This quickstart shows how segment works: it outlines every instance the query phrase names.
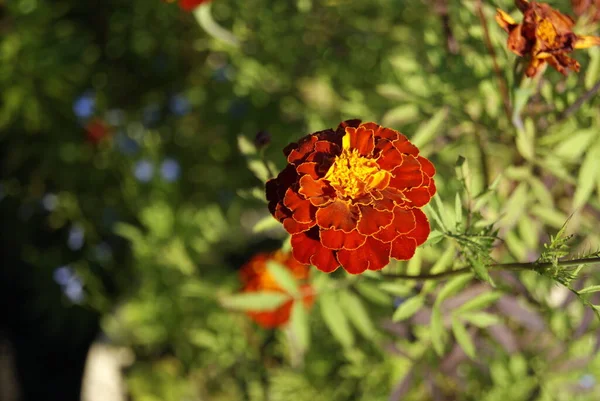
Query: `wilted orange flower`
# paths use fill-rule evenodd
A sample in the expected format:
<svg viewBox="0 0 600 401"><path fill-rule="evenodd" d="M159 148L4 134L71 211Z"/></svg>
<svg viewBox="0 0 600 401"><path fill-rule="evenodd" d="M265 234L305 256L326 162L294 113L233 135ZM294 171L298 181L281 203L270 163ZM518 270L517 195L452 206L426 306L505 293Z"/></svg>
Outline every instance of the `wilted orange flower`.
<svg viewBox="0 0 600 401"><path fill-rule="evenodd" d="M182 9L186 11L191 11L195 9L198 6L204 3L211 1L212 0L179 0L179 4ZM170 3L171 3L177 0L163 0Z"/></svg>
<svg viewBox="0 0 600 401"><path fill-rule="evenodd" d="M418 154L419 150L397 131L370 122L361 124L359 120L349 120L340 124L336 130L329 129L311 134L283 149L289 165L275 178L266 183L266 193L270 211L292 236L291 241L294 257L301 263L314 265L323 272L332 272L341 265L349 273L358 274L368 270L380 270L389 263L390 257L405 260L412 258L417 246L425 242L430 232L429 220L419 208L428 203L436 190L433 178L435 169L431 162Z"/></svg>
<svg viewBox="0 0 600 401"><path fill-rule="evenodd" d="M496 20L501 27L509 33L508 48L514 53L520 56L530 56L531 60L526 71L528 77L534 76L546 62L566 76L570 68L578 73L580 67L578 62L567 55L575 49L586 48L600 44L600 37L588 36L579 36L572 32L574 21L569 17L552 8L547 4L524 0L519 0L518 5L524 15L523 21L518 25L506 12L497 9Z"/></svg>
<svg viewBox="0 0 600 401"><path fill-rule="evenodd" d="M307 279L309 274L309 270L307 266L299 263L293 258L291 254L279 251L271 253L261 253L256 255L241 268L240 275L241 279L244 285L241 292L257 292L266 291L285 292L278 284L272 276L267 268L267 261L274 261L289 269L293 276L301 283ZM289 320L294 300L292 298L274 310L270 311L262 311L258 312L248 311L247 315L260 325L266 328L275 328L286 324ZM303 298L303 302L306 308L311 307L314 301L313 290L309 284L304 283L299 285Z"/></svg>
<svg viewBox="0 0 600 401"><path fill-rule="evenodd" d="M600 21L600 0L572 0L572 6L575 14L580 16L586 13L590 13L591 22Z"/></svg>

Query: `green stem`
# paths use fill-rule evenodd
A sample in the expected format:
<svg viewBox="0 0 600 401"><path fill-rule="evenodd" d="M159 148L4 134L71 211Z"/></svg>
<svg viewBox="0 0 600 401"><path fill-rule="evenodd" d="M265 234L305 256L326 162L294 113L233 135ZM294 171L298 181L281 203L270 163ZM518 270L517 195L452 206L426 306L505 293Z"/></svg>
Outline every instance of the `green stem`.
<svg viewBox="0 0 600 401"><path fill-rule="evenodd" d="M426 273L415 275L413 275L382 273L383 277L407 279L420 280L440 279L459 275L472 273L472 268L468 266L453 270L436 273ZM534 271L547 269L553 266L552 262L537 263L539 262L532 262L528 263L514 263L492 264L487 267L491 270L510 270L514 271L529 270ZM562 261L558 261L558 266L563 267L575 267L584 264L588 265L600 263L600 257L593 257L595 258L578 259Z"/></svg>

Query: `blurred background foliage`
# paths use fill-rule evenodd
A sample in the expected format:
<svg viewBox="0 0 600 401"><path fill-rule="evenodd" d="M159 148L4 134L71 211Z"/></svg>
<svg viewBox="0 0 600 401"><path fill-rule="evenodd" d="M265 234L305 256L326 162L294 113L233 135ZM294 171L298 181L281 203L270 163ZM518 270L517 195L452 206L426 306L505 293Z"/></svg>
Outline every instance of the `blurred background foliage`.
<svg viewBox="0 0 600 401"><path fill-rule="evenodd" d="M493 21L496 6L520 19L512 1L432 0L313 1L216 0L209 5L213 19L240 39L236 47L204 32L194 15L158 0L0 0L0 204L3 257L0 285L4 305L0 325L14 345L21 392L25 399L77 399L87 348L96 339L129 349L133 355L123 373L132 400L490 400L598 400L600 392L599 326L591 310L551 280L531 272L494 274L495 288L476 280L456 279L441 283L386 279L376 274L358 279L312 272L315 287L327 289L307 316L284 330L261 330L240 313L227 310L217 300L240 289L236 270L257 251L278 249L287 238L265 209L262 182L269 174L261 160L267 159L277 171L284 166L281 148L303 135L334 126L347 117L375 121L405 133L437 167L438 198L427 211L435 232L410 262L392 263L389 272L441 271L469 258L468 241L472 240L499 262L534 261L569 217L571 256L599 250L600 182L600 102L596 96L574 111L568 108L600 79L600 48L575 53L583 69L565 78L550 69L535 81L521 81L517 58L506 50L506 35ZM599 282L597 270L589 269L574 285L578 288ZM252 143L258 131L271 133L271 145L257 150ZM508 116L494 63L507 83L511 106ZM582 17L576 32L592 34L599 27ZM553 6L572 15L569 1L552 1Z"/></svg>

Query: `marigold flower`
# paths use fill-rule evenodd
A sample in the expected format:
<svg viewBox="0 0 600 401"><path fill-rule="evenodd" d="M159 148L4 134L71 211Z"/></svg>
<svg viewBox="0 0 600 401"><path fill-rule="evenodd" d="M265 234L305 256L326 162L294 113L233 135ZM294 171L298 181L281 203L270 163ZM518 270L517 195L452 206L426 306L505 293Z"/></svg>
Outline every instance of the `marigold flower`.
<svg viewBox="0 0 600 401"><path fill-rule="evenodd" d="M406 260L412 257L417 246L425 242L430 232L428 219L420 208L429 202L436 190L433 178L436 170L430 161L419 155L419 150L397 131L370 122L361 124L359 120L350 120L341 123L336 130L329 129L311 134L283 149L289 163L280 174L266 183L266 193L270 212L292 236L291 241L293 255L300 263L315 265L320 271L331 272L341 266L349 273L358 274L368 270L379 270L386 266L391 258Z"/></svg>
<svg viewBox="0 0 600 401"><path fill-rule="evenodd" d="M240 272L240 277L244 285L241 292L255 292L266 291L285 292L278 284L267 268L267 261L274 261L289 269L293 276L301 283L308 279L309 269L306 265L301 264L293 258L291 254L278 251L273 253L261 253L256 255L248 262L243 266ZM257 323L266 328L274 328L279 327L287 323L290 317L294 300L292 298L274 310L270 311L262 311L258 312L248 311L247 315ZM308 284L304 283L299 285L303 298L303 302L306 308L310 308L314 301L314 297L312 287Z"/></svg>
<svg viewBox="0 0 600 401"><path fill-rule="evenodd" d="M573 19L552 8L547 4L524 0L519 0L518 5L524 15L522 23L518 24L504 11L497 9L496 20L501 27L509 34L507 45L512 52L520 56L530 56L531 60L526 71L528 77L534 76L546 62L561 73L566 76L570 68L578 73L580 67L579 63L567 55L575 49L586 48L600 44L600 37L577 35L571 31L574 24Z"/></svg>

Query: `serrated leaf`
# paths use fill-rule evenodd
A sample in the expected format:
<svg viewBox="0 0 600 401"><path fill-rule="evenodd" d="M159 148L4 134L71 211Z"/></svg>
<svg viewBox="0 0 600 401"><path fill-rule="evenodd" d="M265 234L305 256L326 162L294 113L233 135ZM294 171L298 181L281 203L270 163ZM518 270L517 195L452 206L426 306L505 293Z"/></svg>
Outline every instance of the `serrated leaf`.
<svg viewBox="0 0 600 401"><path fill-rule="evenodd" d="M452 328L453 334L456 340L459 345L463 350L467 356L474 360L476 356L476 350L470 335L462 324L458 319L454 318L452 320Z"/></svg>
<svg viewBox="0 0 600 401"><path fill-rule="evenodd" d="M287 301L291 299L290 295L278 292L268 291L263 292L243 293L225 296L220 299L222 305L226 308L237 310L250 311L269 311L277 308Z"/></svg>
<svg viewBox="0 0 600 401"><path fill-rule="evenodd" d="M363 336L368 339L372 339L376 335L376 331L370 316L361 300L354 294L348 291L342 291L340 294L340 301L343 306L350 321Z"/></svg>
<svg viewBox="0 0 600 401"><path fill-rule="evenodd" d="M308 315L303 302L294 302L292 308L290 320L290 329L294 338L302 351L308 350L310 343L310 327L308 321Z"/></svg>
<svg viewBox="0 0 600 401"><path fill-rule="evenodd" d="M482 328L488 327L499 323L500 321L499 317L495 315L485 312L467 312L467 313L459 315L461 319L467 321L477 327Z"/></svg>
<svg viewBox="0 0 600 401"><path fill-rule="evenodd" d="M319 298L320 309L325 323L332 334L340 343L343 347L351 347L354 343L354 336L348 323L347 318L343 311L339 305L339 300L335 293L323 293Z"/></svg>
<svg viewBox="0 0 600 401"><path fill-rule="evenodd" d="M448 281L440 291L437 296L435 303L436 306L439 306L446 299L450 296L453 295L459 291L468 283L474 279L469 275L463 275L454 278Z"/></svg>
<svg viewBox="0 0 600 401"><path fill-rule="evenodd" d="M271 260L266 263L269 272L278 284L282 289L296 298L300 298L300 291L297 280L289 269L282 265L274 261Z"/></svg>
<svg viewBox="0 0 600 401"><path fill-rule="evenodd" d="M440 308L433 306L430 323L431 338L432 344L436 353L440 356L442 356L444 352L445 342L445 333L442 316Z"/></svg>
<svg viewBox="0 0 600 401"><path fill-rule="evenodd" d="M397 308L392 317L392 321L399 321L404 320L414 315L424 304L424 296L415 296L410 298L403 303Z"/></svg>
<svg viewBox="0 0 600 401"><path fill-rule="evenodd" d="M447 210L438 193L437 195L433 197L434 202L436 206L440 217L443 223L443 227L447 229L450 228L454 228L456 223L454 220L454 216L451 217L451 214Z"/></svg>
<svg viewBox="0 0 600 401"><path fill-rule="evenodd" d="M421 148L425 145L432 141L439 133L441 129L446 121L448 114L448 108L443 108L436 113L430 120L420 126L416 132L411 139L412 143L419 148Z"/></svg>
<svg viewBox="0 0 600 401"><path fill-rule="evenodd" d="M461 314L470 311L482 309L490 305L499 299L503 294L496 292L486 292L475 297L466 302L457 308L454 312L456 314Z"/></svg>
<svg viewBox="0 0 600 401"><path fill-rule="evenodd" d="M578 294L585 294L589 293L600 292L600 285L592 285L594 286L587 287L578 291Z"/></svg>

